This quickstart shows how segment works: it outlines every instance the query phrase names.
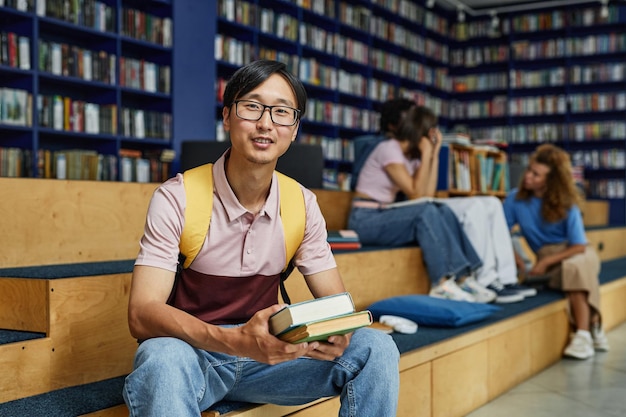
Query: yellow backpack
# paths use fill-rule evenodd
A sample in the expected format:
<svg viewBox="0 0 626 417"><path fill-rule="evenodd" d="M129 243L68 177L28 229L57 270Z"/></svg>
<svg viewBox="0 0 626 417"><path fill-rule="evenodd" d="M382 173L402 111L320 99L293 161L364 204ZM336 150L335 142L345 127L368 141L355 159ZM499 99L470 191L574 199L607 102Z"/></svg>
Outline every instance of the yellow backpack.
<svg viewBox="0 0 626 417"><path fill-rule="evenodd" d="M213 179L212 170L213 164L205 164L198 167L185 171L183 175L186 198L185 221L179 245L182 268L188 268L199 252L203 244L209 229L213 203ZM280 214L284 231L286 251L286 264L281 274L280 290L284 302L291 303L284 287L284 281L293 270L293 258L304 237L306 215L304 197L299 183L286 175L277 172L280 200Z"/></svg>

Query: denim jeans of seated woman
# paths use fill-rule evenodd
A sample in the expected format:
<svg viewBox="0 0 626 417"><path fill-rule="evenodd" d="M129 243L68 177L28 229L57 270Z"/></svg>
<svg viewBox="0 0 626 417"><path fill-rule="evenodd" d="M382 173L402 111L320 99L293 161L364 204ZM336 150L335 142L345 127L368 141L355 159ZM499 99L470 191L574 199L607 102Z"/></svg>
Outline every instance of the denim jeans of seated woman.
<svg viewBox="0 0 626 417"><path fill-rule="evenodd" d="M431 282L437 284L442 277L467 275L480 267L482 262L463 230L457 218L449 207L443 204L430 202L425 202L417 204L387 209L352 207L347 227L356 231L362 244L367 245L396 246L403 246L412 243L418 243L422 251L423 257Z"/></svg>
<svg viewBox="0 0 626 417"><path fill-rule="evenodd" d="M390 336L377 330L364 328L355 331L350 344L342 356L332 361L324 361L303 357L274 365L259 363L249 358L239 357L197 349L179 339L167 337L148 339L139 345L135 358L134 369L126 379L123 395L132 417L192 417L199 417L201 412L221 400L254 403L270 403L282 405L293 405L304 404L323 397L340 396L341 404L339 417L395 417L399 392L399 355L396 345Z"/></svg>

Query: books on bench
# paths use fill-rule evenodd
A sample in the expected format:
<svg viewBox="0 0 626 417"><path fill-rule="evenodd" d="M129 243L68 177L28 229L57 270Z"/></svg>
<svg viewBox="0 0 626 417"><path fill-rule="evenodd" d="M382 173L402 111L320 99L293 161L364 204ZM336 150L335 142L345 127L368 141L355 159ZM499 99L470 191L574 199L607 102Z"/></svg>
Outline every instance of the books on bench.
<svg viewBox="0 0 626 417"><path fill-rule="evenodd" d="M332 250L352 250L361 248L361 244L358 235L355 231L351 230L335 230L331 231L328 231L327 240Z"/></svg>
<svg viewBox="0 0 626 417"><path fill-rule="evenodd" d="M298 343L317 340L325 340L332 335L348 333L358 328L370 325L372 321L372 314L367 310L356 312L351 295L347 292L341 293L289 305L272 315L269 321L270 332L282 340L292 343Z"/></svg>

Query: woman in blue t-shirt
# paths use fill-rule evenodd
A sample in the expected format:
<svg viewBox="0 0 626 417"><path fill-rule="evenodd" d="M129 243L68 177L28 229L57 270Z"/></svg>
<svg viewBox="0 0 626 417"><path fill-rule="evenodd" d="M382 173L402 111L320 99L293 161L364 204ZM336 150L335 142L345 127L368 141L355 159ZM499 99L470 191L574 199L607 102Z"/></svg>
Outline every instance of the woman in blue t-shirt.
<svg viewBox="0 0 626 417"><path fill-rule="evenodd" d="M581 214L578 206L580 197L572 176L569 155L561 149L553 145L545 144L539 146L532 155L525 173L518 188L511 191L504 203L505 214L509 228L518 225L521 233L536 256L537 261L528 272L529 275L550 275L549 286L564 291L569 302L570 317L575 330L564 352L565 356L581 359L592 357L595 350L604 351L609 350L608 342L601 326L598 274L600 267L599 259L593 248L588 246ZM516 254L518 266L522 268L523 260Z"/></svg>

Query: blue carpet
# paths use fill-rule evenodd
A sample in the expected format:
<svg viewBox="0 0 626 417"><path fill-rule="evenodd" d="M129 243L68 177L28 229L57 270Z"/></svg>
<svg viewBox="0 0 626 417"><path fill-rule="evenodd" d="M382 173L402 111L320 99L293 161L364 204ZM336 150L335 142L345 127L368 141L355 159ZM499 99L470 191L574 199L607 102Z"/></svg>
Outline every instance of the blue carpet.
<svg viewBox="0 0 626 417"><path fill-rule="evenodd" d="M45 333L30 332L13 330L0 329L0 345L5 344L36 339L46 337Z"/></svg>
<svg viewBox="0 0 626 417"><path fill-rule="evenodd" d="M132 272L135 260L108 261L67 264L5 268L0 269L0 277L31 278L50 279L80 277L83 276L92 276L123 273L128 273Z"/></svg>
<svg viewBox="0 0 626 417"><path fill-rule="evenodd" d="M121 404L123 400L121 395L125 377L119 377L79 386L61 389L48 393L0 404L0 417L27 417L34 416L57 417L74 417L84 414L112 407Z"/></svg>

